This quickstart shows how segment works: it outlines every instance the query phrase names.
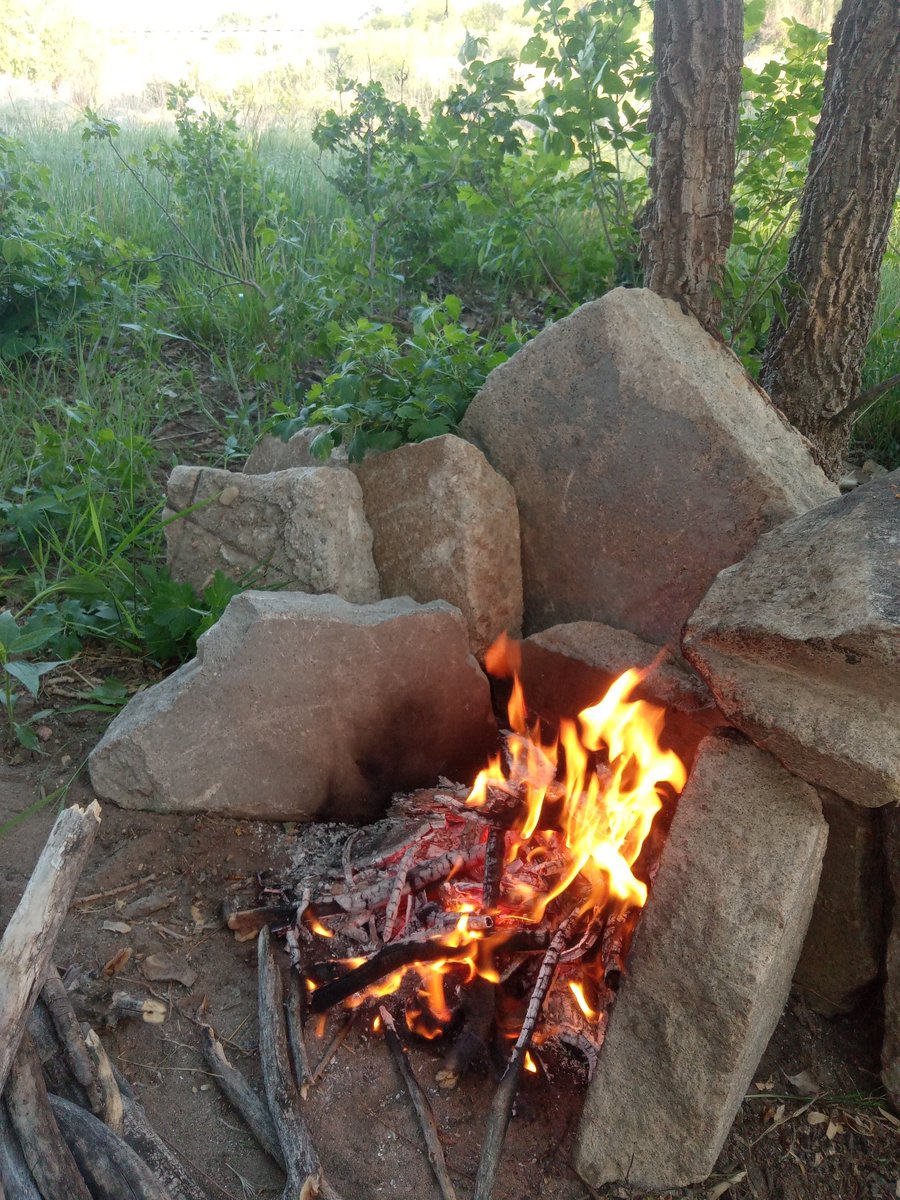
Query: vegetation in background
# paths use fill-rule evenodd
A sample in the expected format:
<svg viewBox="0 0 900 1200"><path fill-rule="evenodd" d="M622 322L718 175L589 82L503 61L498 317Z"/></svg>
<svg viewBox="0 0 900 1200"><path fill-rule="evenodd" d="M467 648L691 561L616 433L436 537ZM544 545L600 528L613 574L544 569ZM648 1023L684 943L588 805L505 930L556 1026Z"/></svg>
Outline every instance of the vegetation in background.
<svg viewBox="0 0 900 1200"><path fill-rule="evenodd" d="M63 662L98 640L165 663L183 658L240 585L217 577L202 597L165 575L162 482L173 460L238 463L262 432L316 426L318 453L343 443L352 456L453 430L488 372L544 324L617 284L639 285L638 232L647 195L648 113L652 68L646 7L631 0L527 0L511 46L508 7L476 5L451 87L415 105L407 77L375 63L371 79L353 80L339 34L331 62L334 103L309 129L264 127L247 94L201 99L191 84L167 89L171 128L142 128L92 113L70 130L22 126L0 138L0 602L16 612L15 628L3 617L0 690L7 721L18 739L31 747L41 663ZM776 54L746 67L735 196L736 228L722 295L724 334L753 374L780 301L781 279L820 102L827 36L791 19ZM866 387L898 374L900 259L892 245L866 371ZM900 389L894 388L858 416L858 451L892 466L900 462ZM765 5L749 3L749 45L769 35ZM412 21L439 24L442 1L414 6ZM276 105L288 105L298 81L283 77Z"/></svg>

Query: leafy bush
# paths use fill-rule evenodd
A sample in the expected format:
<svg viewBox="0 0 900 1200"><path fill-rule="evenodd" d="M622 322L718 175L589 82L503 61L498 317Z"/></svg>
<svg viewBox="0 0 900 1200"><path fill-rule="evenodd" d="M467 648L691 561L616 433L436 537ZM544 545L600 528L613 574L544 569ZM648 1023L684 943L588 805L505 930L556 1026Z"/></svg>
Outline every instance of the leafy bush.
<svg viewBox="0 0 900 1200"><path fill-rule="evenodd" d="M386 450L453 431L462 418L471 399L482 386L489 372L509 357L521 345L521 335L513 325L505 325L494 338L485 339L460 324L461 303L456 296L447 296L441 304L422 305L412 310L412 333L401 342L394 325L361 319L348 328L332 323L327 332L338 367L308 391L300 416L275 426L285 440L304 425L323 426L312 445L313 452L325 459L335 447L345 443L350 461L360 461L369 449Z"/></svg>

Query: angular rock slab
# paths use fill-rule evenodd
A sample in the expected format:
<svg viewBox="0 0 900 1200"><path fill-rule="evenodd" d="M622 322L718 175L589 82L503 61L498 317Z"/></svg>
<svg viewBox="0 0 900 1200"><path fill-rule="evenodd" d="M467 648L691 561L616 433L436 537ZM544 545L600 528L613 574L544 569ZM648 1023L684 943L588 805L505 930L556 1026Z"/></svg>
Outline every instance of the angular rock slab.
<svg viewBox="0 0 900 1200"><path fill-rule="evenodd" d="M884 1038L882 1050L882 1080L894 1107L900 1109L900 811L892 807L879 814L882 818L890 903L889 923L891 927L887 945L884 992Z"/></svg>
<svg viewBox="0 0 900 1200"><path fill-rule="evenodd" d="M629 668L653 668L635 695L692 716L696 720L711 727L723 723L712 695L704 684L681 659L627 631L596 622L581 621L556 626L530 636L521 643L521 679L530 705L539 713L561 711L562 715L573 716L587 705L595 702L613 679Z"/></svg>
<svg viewBox="0 0 900 1200"><path fill-rule="evenodd" d="M232 599L220 621L199 640L197 657L163 681L136 696L114 720L89 759L95 793L124 807L164 812L208 812L262 819L294 820L325 816L340 820L376 819L391 793L435 783L439 775L470 780L497 742L487 680L469 652L465 623L459 613L441 601L420 607L406 597L358 607L337 597L248 591Z"/></svg>
<svg viewBox="0 0 900 1200"><path fill-rule="evenodd" d="M787 773L773 758L733 733L717 733L704 740L680 801L640 925L587 1097L577 1139L575 1166L591 1186L627 1179L631 1186L662 1190L698 1182L709 1175L786 1000L814 902L827 833L816 791Z"/></svg>
<svg viewBox="0 0 900 1200"><path fill-rule="evenodd" d="M900 802L900 470L791 521L766 535L744 561L721 572L686 626L682 643L684 655L707 682L725 716L801 777L863 806Z"/></svg>
<svg viewBox="0 0 900 1200"><path fill-rule="evenodd" d="M373 551L383 596L408 595L421 602L442 598L460 609L467 621L473 653L480 655L503 631L518 637L522 619L522 583L519 522L513 487L492 469L482 453L470 443L449 434L365 459L355 470L362 489L366 515L374 536Z"/></svg>
<svg viewBox="0 0 900 1200"><path fill-rule="evenodd" d="M460 432L483 449L492 465L515 487L521 520L526 634L563 622L595 619L660 644L675 638L719 570L743 557L765 531L838 494L811 457L806 444L748 378L736 357L674 303L647 291L618 288L554 324L493 371L461 423Z"/></svg>
<svg viewBox="0 0 900 1200"><path fill-rule="evenodd" d="M818 894L794 982L803 990L808 1006L828 1019L852 1011L881 974L885 949L883 836L878 812L857 806L824 789L819 792L829 833Z"/></svg>
<svg viewBox="0 0 900 1200"><path fill-rule="evenodd" d="M252 450L243 467L244 474L266 474L289 469L328 466L346 466L347 460L346 452L334 451L325 461L313 456L310 449L313 441L323 431L321 426L301 429L286 441L271 435L264 436Z"/></svg>
<svg viewBox="0 0 900 1200"><path fill-rule="evenodd" d="M201 591L218 569L231 579L251 577L255 583L277 584L312 593L335 593L355 603L368 603L380 598L377 574L372 556L372 534L365 518L360 487L350 470L319 468L291 469L263 475L244 475L206 467L177 466L169 477L166 518L198 505L202 506L166 526L168 565L174 579L188 582Z"/></svg>

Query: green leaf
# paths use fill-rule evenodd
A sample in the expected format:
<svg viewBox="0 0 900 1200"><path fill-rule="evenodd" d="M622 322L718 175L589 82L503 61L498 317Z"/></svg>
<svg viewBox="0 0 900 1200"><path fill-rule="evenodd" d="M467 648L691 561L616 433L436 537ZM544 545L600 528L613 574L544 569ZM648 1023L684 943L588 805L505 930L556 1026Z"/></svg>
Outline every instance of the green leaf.
<svg viewBox="0 0 900 1200"><path fill-rule="evenodd" d="M18 743L24 747L33 751L40 753L42 752L39 740L36 734L27 724L14 722L12 727L14 735Z"/></svg>
<svg viewBox="0 0 900 1200"><path fill-rule="evenodd" d="M20 660L6 662L3 667L7 674L19 680L32 696L36 697L39 689L41 677L62 664L62 660L38 663L32 663Z"/></svg>

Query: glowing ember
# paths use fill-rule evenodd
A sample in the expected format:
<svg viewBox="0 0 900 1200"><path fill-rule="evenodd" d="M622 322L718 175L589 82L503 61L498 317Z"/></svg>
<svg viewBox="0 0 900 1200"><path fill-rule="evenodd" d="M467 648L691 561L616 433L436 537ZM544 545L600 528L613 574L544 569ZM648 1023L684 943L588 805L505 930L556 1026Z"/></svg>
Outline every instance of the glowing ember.
<svg viewBox="0 0 900 1200"><path fill-rule="evenodd" d="M596 703L583 710L575 721L562 720L557 737L546 737L539 721L530 720L518 673L518 646L502 638L486 655L487 671L513 680L503 750L479 774L461 807L468 823L481 827L481 853L462 854L435 898L449 923L422 935L422 956L384 973L376 982L360 981L359 990L343 999L350 1008L397 991L411 973L418 983L415 998L406 1005L407 1026L427 1039L437 1037L453 1017L446 987L457 989L479 978L497 984L513 949L519 950L529 930L551 933L574 915L575 944L559 960L573 1014L596 1027L602 1026L607 950L623 959L633 923L626 916L646 904L647 882L634 870L657 813L682 791L687 770L676 754L661 745L665 710L633 696L648 670L626 670ZM352 959L333 964L346 976L369 959ZM324 938L334 935L309 913L307 927ZM399 892L385 937L394 938ZM537 1070L530 1058L525 1069Z"/></svg>

